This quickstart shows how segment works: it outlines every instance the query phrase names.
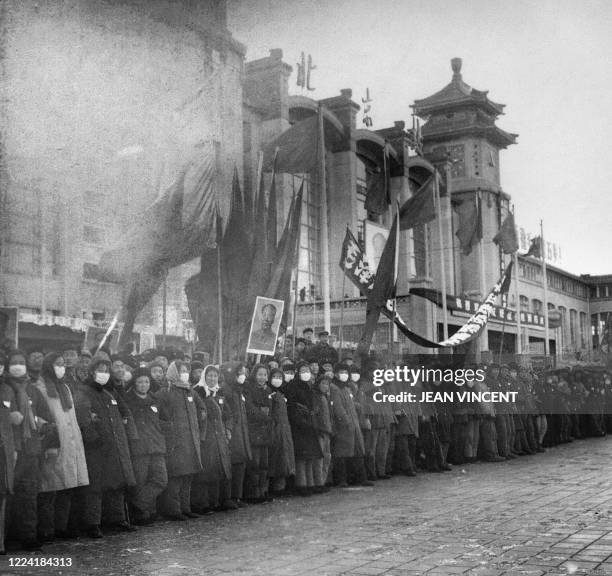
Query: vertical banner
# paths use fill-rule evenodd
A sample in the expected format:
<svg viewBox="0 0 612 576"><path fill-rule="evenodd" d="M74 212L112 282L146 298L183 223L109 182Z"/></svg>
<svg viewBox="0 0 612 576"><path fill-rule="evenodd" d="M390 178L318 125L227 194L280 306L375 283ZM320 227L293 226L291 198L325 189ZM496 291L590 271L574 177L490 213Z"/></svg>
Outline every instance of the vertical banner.
<svg viewBox="0 0 612 576"><path fill-rule="evenodd" d="M0 350L7 351L18 347L18 307L0 307Z"/></svg>

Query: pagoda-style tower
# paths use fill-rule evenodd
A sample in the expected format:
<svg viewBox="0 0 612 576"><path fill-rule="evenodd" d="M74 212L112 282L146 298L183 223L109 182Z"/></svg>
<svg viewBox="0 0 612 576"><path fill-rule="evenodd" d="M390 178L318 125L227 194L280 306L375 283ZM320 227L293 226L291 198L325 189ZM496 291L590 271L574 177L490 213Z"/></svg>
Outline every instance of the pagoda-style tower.
<svg viewBox="0 0 612 576"><path fill-rule="evenodd" d="M461 72L462 60L454 57L451 61L453 75L450 83L438 92L424 99L416 100L413 106L416 115L426 120L422 132L424 154L434 163L446 161L450 178L451 202L445 205L452 205L452 229L445 234L452 246L454 269L454 286L448 286L449 292L480 297L498 280L501 266L499 249L492 241L507 210L509 197L503 192L500 184L499 151L516 142L517 135L506 132L496 125L496 120L503 112L504 106L489 99L488 92L474 89L463 81ZM462 254L455 234L459 226L459 203L472 202L479 194L481 199L483 246L474 245L469 255ZM444 245L443 250L451 250L450 246ZM447 277L453 276L452 271Z"/></svg>

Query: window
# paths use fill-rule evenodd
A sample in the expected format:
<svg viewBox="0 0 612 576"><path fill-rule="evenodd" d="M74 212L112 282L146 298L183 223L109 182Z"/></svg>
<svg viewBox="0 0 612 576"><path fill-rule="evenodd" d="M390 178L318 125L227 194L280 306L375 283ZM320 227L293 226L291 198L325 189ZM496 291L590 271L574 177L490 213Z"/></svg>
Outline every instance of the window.
<svg viewBox="0 0 612 576"><path fill-rule="evenodd" d="M575 348L577 344L577 312L574 308L570 310L569 320L570 336L570 340L571 346Z"/></svg>
<svg viewBox="0 0 612 576"><path fill-rule="evenodd" d="M587 344L586 337L587 339L587 332L588 328L587 323L587 314L581 311L579 316L580 320L579 322L580 336L580 344L581 348L586 348Z"/></svg>
<svg viewBox="0 0 612 576"><path fill-rule="evenodd" d="M305 291L306 299L311 301L322 297L321 293L320 230L320 201L318 187L312 185L309 176L304 181L304 202L302 210L302 218L299 245L299 253L297 277L298 291ZM292 187L295 194L302 182L302 177L294 175L292 179Z"/></svg>
<svg viewBox="0 0 612 576"><path fill-rule="evenodd" d="M533 299L532 302L532 308L534 313L537 314L541 315L543 311L543 302L537 299Z"/></svg>
<svg viewBox="0 0 612 576"><path fill-rule="evenodd" d="M520 311L524 312L528 312L529 310L529 300L527 296L522 295L521 294L519 298L520 302Z"/></svg>

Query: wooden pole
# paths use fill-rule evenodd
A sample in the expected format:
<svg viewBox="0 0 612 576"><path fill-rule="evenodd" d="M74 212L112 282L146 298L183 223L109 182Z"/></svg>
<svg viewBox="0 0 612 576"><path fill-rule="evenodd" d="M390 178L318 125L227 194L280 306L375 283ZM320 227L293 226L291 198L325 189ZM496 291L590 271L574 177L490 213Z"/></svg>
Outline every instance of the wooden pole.
<svg viewBox="0 0 612 576"><path fill-rule="evenodd" d="M443 246L443 228L442 219L441 200L440 195L437 168L434 171L434 190L436 203L437 221L438 225L439 251L440 257L441 279L442 303L443 325L443 338L444 340L448 339L447 299L446 270ZM437 340L437 326L435 327L436 338Z"/></svg>
<svg viewBox="0 0 612 576"><path fill-rule="evenodd" d="M321 208L321 233L322 255L322 275L324 310L324 326L325 330L331 333L330 271L329 266L329 242L328 219L328 206L326 180L326 160L323 114L323 108L319 103L318 112L319 136L319 177Z"/></svg>
<svg viewBox="0 0 612 576"><path fill-rule="evenodd" d="M548 299L547 276L545 242L543 230L543 221L540 219L540 229L541 233L540 238L540 249L542 261L542 272L543 292L543 296L544 318L545 322L544 326L545 330L545 355L549 356L550 352L549 345L549 333L548 310Z"/></svg>
<svg viewBox="0 0 612 576"><path fill-rule="evenodd" d="M218 299L218 362L220 366L223 362L223 312L222 283L221 247L221 243L217 241L217 277Z"/></svg>

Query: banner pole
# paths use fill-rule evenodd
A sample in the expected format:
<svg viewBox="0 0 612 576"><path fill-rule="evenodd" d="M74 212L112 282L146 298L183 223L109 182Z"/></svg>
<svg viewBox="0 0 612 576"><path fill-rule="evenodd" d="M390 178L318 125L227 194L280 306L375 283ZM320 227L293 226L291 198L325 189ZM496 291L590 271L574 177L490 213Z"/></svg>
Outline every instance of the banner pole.
<svg viewBox="0 0 612 576"><path fill-rule="evenodd" d="M447 297L446 274L444 257L442 219L441 202L438 179L438 173L437 169L434 169L434 188L436 203L436 207L438 227L439 247L441 274L442 307L443 321L443 340L447 340L449 335L448 332L447 305ZM437 341L437 325L434 332L436 336Z"/></svg>
<svg viewBox="0 0 612 576"><path fill-rule="evenodd" d="M330 300L331 296L329 263L328 212L327 190L326 183L326 157L323 112L323 108L320 103L318 107L319 140L319 178L321 210L320 218L321 226L322 264L323 299L324 309L324 326L325 330L331 333L331 305Z"/></svg>
<svg viewBox="0 0 612 576"><path fill-rule="evenodd" d="M542 259L542 272L544 317L545 322L544 326L545 330L545 355L550 356L549 341L549 333L548 310L548 298L547 275L545 244L543 229L543 221L540 219L540 255Z"/></svg>

